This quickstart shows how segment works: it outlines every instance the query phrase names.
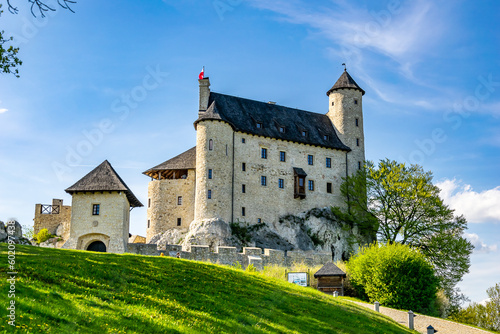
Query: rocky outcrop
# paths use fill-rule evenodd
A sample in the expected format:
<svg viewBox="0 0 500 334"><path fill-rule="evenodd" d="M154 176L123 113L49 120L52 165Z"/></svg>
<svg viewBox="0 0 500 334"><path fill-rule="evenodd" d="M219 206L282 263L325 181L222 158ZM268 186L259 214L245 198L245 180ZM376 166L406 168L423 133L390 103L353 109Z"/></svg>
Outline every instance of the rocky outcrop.
<svg viewBox="0 0 500 334"><path fill-rule="evenodd" d="M31 245L31 242L26 238L22 236L22 227L20 223L14 220L11 220L5 224L0 220L0 242L6 243L10 240L16 244Z"/></svg>
<svg viewBox="0 0 500 334"><path fill-rule="evenodd" d="M191 224L182 244L183 250L190 251L191 249L191 245L204 245L209 246L210 250L215 251L216 247L221 246L237 246L238 240L233 235L230 225L222 220L214 218L215 219L207 219L199 221L193 221Z"/></svg>

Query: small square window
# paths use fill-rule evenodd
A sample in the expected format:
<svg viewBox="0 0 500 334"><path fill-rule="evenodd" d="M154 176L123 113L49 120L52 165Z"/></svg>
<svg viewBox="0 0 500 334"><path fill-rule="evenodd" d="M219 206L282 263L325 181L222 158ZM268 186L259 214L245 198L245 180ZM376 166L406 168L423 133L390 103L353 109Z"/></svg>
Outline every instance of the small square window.
<svg viewBox="0 0 500 334"><path fill-rule="evenodd" d="M151 207L151 198L148 198L148 208Z"/></svg>
<svg viewBox="0 0 500 334"><path fill-rule="evenodd" d="M360 146L360 143L359 138L356 138L356 145L359 146Z"/></svg>
<svg viewBox="0 0 500 334"><path fill-rule="evenodd" d="M208 169L208 179L212 179L213 174L212 169Z"/></svg>
<svg viewBox="0 0 500 334"><path fill-rule="evenodd" d="M258 218L257 221L257 223L260 223L258 224L262 223L262 219L260 218Z"/></svg>
<svg viewBox="0 0 500 334"><path fill-rule="evenodd" d="M307 135L307 131L303 131L301 132L303 137L306 137Z"/></svg>
<svg viewBox="0 0 500 334"><path fill-rule="evenodd" d="M285 133L285 127L279 127L279 132L281 133Z"/></svg>
<svg viewBox="0 0 500 334"><path fill-rule="evenodd" d="M356 118L355 121L355 126L358 127L359 127L359 118Z"/></svg>
<svg viewBox="0 0 500 334"><path fill-rule="evenodd" d="M148 220L147 223L147 228L150 228L150 220Z"/></svg>
<svg viewBox="0 0 500 334"><path fill-rule="evenodd" d="M286 152L282 151L280 151L280 160L281 162L285 162L286 160Z"/></svg>
<svg viewBox="0 0 500 334"><path fill-rule="evenodd" d="M361 163L362 162L358 161L358 168L360 171L361 167Z"/></svg>
<svg viewBox="0 0 500 334"><path fill-rule="evenodd" d="M326 166L327 168L331 168L331 158L326 158Z"/></svg>
<svg viewBox="0 0 500 334"><path fill-rule="evenodd" d="M245 138L242 138L241 141L243 143L247 142L246 141Z"/></svg>
<svg viewBox="0 0 500 334"><path fill-rule="evenodd" d="M242 193L246 193L246 185L244 184L242 184Z"/></svg>
<svg viewBox="0 0 500 334"><path fill-rule="evenodd" d="M263 186L267 186L267 177L265 176L261 176L261 185Z"/></svg>
<svg viewBox="0 0 500 334"><path fill-rule="evenodd" d="M246 163L242 163L242 171L246 171Z"/></svg>
<svg viewBox="0 0 500 334"><path fill-rule="evenodd" d="M213 150L213 141L211 138L209 141L209 149L210 151Z"/></svg>
<svg viewBox="0 0 500 334"><path fill-rule="evenodd" d="M182 196L178 196L177 203L178 205L182 205Z"/></svg>
<svg viewBox="0 0 500 334"><path fill-rule="evenodd" d="M246 212L245 207L242 207L242 216L245 216L246 214Z"/></svg>
<svg viewBox="0 0 500 334"><path fill-rule="evenodd" d="M261 158L266 159L267 159L267 148L261 148Z"/></svg>
<svg viewBox="0 0 500 334"><path fill-rule="evenodd" d="M312 180L308 180L308 187L309 191L314 191L314 181Z"/></svg>
<svg viewBox="0 0 500 334"><path fill-rule="evenodd" d="M327 183L327 193L332 193L332 183Z"/></svg>
<svg viewBox="0 0 500 334"><path fill-rule="evenodd" d="M356 99L354 99L354 104L358 104L358 100Z"/></svg>
<svg viewBox="0 0 500 334"><path fill-rule="evenodd" d="M212 197L212 190L208 190L207 197L209 199L213 198Z"/></svg>
<svg viewBox="0 0 500 334"><path fill-rule="evenodd" d="M261 128L263 128L263 124L259 122L256 124L256 127L260 129Z"/></svg>
<svg viewBox="0 0 500 334"><path fill-rule="evenodd" d="M330 138L330 136L329 135L325 135L324 134L323 139L328 141Z"/></svg>
<svg viewBox="0 0 500 334"><path fill-rule="evenodd" d="M334 102L332 100L331 105L334 106Z"/></svg>
<svg viewBox="0 0 500 334"><path fill-rule="evenodd" d="M99 215L100 211L100 204L93 204L92 216L93 215Z"/></svg>
<svg viewBox="0 0 500 334"><path fill-rule="evenodd" d="M308 165L313 165L314 161L313 155L308 155L307 162L308 160Z"/></svg>
<svg viewBox="0 0 500 334"><path fill-rule="evenodd" d="M182 222L182 218L177 218L177 226L181 226Z"/></svg>
<svg viewBox="0 0 500 334"><path fill-rule="evenodd" d="M279 188L283 189L284 187L284 179L280 179L279 178L278 183Z"/></svg>

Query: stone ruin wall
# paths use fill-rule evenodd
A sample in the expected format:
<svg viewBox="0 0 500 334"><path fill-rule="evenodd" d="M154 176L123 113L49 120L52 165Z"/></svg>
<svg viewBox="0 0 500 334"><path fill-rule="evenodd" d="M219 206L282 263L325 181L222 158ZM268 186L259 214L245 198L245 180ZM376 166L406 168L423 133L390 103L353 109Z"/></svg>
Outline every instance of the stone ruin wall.
<svg viewBox="0 0 500 334"><path fill-rule="evenodd" d="M260 270L265 266L276 265L290 267L295 263L304 263L310 267L322 265L332 261L332 254L307 251L284 251L272 249L265 249L254 247L244 247L243 252L239 253L236 247L219 247L215 252L211 252L208 246L191 246L191 251L183 251L181 245L166 245L166 249L157 249L157 245L153 244L132 244L128 243L128 253L143 255L147 255L160 256L162 252L166 256L176 257L178 253L180 258L184 259L207 262L225 265L234 265L238 262L244 268L251 264Z"/></svg>

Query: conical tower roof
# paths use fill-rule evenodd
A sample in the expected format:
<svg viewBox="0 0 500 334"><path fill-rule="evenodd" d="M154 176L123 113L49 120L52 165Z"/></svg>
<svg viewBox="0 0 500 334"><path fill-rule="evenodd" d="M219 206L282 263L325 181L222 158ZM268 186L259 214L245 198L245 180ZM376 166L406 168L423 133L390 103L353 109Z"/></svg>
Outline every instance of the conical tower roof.
<svg viewBox="0 0 500 334"><path fill-rule="evenodd" d="M82 178L73 185L65 190L67 193L72 194L78 192L82 192L89 191L87 192L104 191L124 191L131 206L134 207L142 207L142 204L136 197L116 172L108 161L106 160Z"/></svg>
<svg viewBox="0 0 500 334"><path fill-rule="evenodd" d="M339 89L352 89L359 90L364 96L365 92L361 87L360 89L360 87L349 74L345 69L344 71L340 77L330 90L327 92L327 96L329 96L331 92L332 92Z"/></svg>

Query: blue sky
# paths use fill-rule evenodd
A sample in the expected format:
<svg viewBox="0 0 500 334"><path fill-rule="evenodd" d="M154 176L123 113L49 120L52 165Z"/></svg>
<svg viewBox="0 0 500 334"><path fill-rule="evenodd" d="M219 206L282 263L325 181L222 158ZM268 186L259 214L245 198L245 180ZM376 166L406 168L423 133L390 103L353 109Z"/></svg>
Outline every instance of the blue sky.
<svg viewBox="0 0 500 334"><path fill-rule="evenodd" d="M421 165L432 172L446 202L469 220L468 236L476 246L470 273L461 284L462 290L475 302L486 298L485 290L500 280L499 250L500 238L500 45L500 3L493 1L352 1L176 0L103 2L82 0L73 6L75 14L58 8L44 19L31 17L26 0L12 0L20 9L19 15L11 15L5 8L0 20L0 28L14 37L24 63L20 70L21 78L5 75L0 76L0 220L16 217L24 225L32 225L35 203L50 204L52 198L63 198L68 205L72 198L63 191L107 158L139 199L146 204L148 178L141 173L195 145L193 122L197 117L198 95L197 77L203 65L211 81L213 91L323 113L328 111L326 92L342 73L344 61L352 76L365 91L364 102L366 157L373 161L388 158ZM145 235L146 208L132 210L131 233Z"/></svg>

